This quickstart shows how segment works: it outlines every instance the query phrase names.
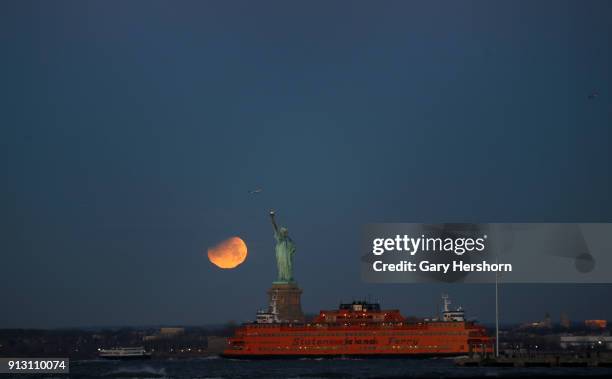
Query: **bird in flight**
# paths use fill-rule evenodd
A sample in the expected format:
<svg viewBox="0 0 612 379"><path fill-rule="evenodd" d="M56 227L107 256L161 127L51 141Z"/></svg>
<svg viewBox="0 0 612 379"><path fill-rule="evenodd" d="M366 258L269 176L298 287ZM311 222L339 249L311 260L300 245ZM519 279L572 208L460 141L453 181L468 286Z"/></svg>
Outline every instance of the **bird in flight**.
<svg viewBox="0 0 612 379"><path fill-rule="evenodd" d="M262 192L264 190L260 188L256 188L258 189L249 190L248 193L252 195L258 194Z"/></svg>

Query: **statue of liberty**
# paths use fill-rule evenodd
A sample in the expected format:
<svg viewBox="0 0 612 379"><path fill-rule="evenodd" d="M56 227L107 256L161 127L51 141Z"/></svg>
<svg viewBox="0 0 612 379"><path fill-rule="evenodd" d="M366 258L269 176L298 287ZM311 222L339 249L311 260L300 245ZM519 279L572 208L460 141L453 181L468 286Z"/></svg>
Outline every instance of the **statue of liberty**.
<svg viewBox="0 0 612 379"><path fill-rule="evenodd" d="M282 227L278 227L275 220L275 213L272 209L270 212L271 221L274 229L274 235L276 242L275 250L278 272L278 277L276 283L293 283L293 259L296 249L295 245L290 237L289 237L287 228Z"/></svg>

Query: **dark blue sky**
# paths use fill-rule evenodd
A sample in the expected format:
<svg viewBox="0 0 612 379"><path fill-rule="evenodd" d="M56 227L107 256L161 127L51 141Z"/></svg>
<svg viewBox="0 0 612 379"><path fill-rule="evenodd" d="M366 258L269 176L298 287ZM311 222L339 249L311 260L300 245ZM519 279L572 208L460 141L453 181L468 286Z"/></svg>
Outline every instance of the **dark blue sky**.
<svg viewBox="0 0 612 379"><path fill-rule="evenodd" d="M275 276L272 233L266 211L273 207L297 244L296 277L304 291L303 306L310 313L368 294L408 314L429 315L445 290L472 315L486 321L493 318L493 288L489 285L376 285L361 283L358 246L362 224L370 222L607 222L612 221L611 123L612 119L612 3L608 1L319 1L311 2L259 1L125 1L1 1L0 6L0 249L1 327L46 327L91 325L200 324L249 319L266 301L265 292ZM502 314L506 321L537 319L549 310L555 319L563 309L574 319L593 317L612 319L611 286L512 285L503 288ZM249 248L248 260L235 271L221 271L204 257L206 248L234 234L244 238ZM247 190L261 186L264 193L249 197Z"/></svg>

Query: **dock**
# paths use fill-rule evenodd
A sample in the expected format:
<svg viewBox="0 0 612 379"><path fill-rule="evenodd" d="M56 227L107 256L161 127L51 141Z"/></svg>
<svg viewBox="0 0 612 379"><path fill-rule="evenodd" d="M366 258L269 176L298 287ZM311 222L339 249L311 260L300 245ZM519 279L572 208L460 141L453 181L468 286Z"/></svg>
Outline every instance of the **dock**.
<svg viewBox="0 0 612 379"><path fill-rule="evenodd" d="M609 368L612 367L612 354L608 353L576 354L541 353L536 354L505 356L503 355L498 357L490 356L475 355L470 357L462 357L455 360L456 365L462 367L605 367Z"/></svg>

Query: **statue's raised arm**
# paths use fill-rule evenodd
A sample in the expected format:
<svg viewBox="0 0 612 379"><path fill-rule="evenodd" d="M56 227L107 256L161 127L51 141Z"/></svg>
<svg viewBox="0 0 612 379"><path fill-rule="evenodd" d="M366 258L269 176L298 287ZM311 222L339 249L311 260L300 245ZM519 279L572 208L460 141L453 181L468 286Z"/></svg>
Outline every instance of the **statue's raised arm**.
<svg viewBox="0 0 612 379"><path fill-rule="evenodd" d="M275 212L274 210L270 210L270 216L271 220L275 233L279 234L277 233L279 232L278 227L275 220Z"/></svg>

